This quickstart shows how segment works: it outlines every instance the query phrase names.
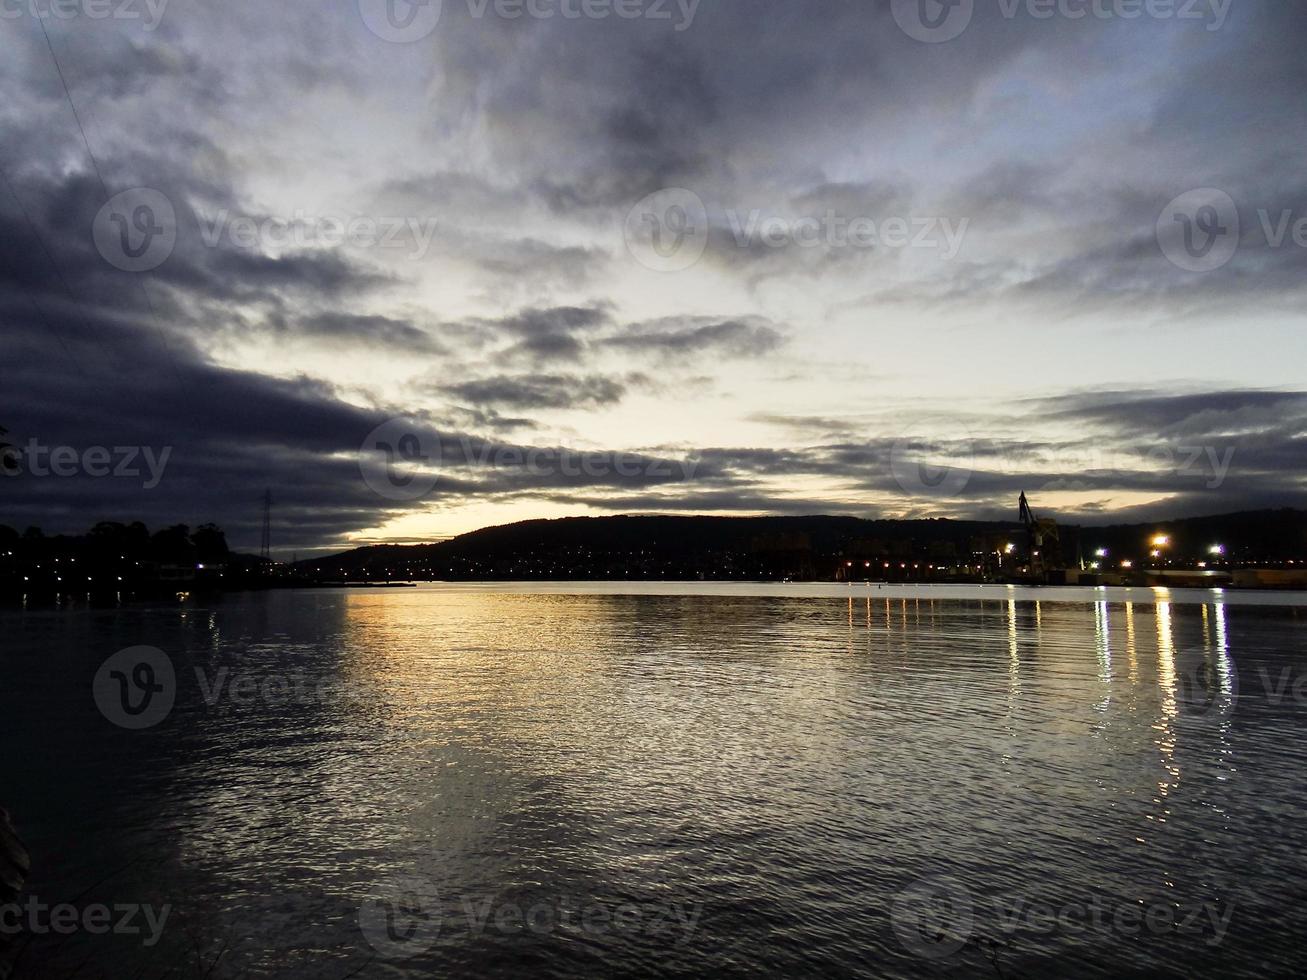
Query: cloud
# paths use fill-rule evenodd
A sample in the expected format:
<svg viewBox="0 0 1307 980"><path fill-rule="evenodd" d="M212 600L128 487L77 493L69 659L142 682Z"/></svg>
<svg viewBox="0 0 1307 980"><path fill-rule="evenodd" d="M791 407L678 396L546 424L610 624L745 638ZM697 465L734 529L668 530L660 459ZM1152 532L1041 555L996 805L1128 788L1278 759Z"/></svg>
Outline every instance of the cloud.
<svg viewBox="0 0 1307 980"><path fill-rule="evenodd" d="M725 357L744 358L761 357L778 349L785 342L782 333L772 325L758 320L717 320L706 317L678 318L631 325L618 334L605 338L603 342L608 347L641 354L651 354L666 360L685 359L695 355L712 354Z"/></svg>
<svg viewBox="0 0 1307 980"><path fill-rule="evenodd" d="M621 400L628 390L623 383L603 376L553 375L505 376L501 375L447 386L442 390L451 396L474 403L518 410L545 409L595 408L613 404Z"/></svg>
<svg viewBox="0 0 1307 980"><path fill-rule="evenodd" d="M323 312L283 326L284 332L295 332L324 342L350 345L390 347L425 353L442 353L445 349L424 330L410 323L384 316L352 314L337 312Z"/></svg>

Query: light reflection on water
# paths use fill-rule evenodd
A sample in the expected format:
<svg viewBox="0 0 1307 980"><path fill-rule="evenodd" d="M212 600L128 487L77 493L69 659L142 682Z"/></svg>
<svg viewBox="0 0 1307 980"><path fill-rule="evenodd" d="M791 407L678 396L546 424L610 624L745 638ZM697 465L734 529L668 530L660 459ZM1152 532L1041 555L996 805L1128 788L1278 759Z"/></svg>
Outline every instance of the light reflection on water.
<svg viewBox="0 0 1307 980"><path fill-rule="evenodd" d="M36 856L33 889L54 900L95 887L103 901L170 903L172 922L157 948L120 936L37 940L30 954L61 966L94 956L110 976L159 973L201 950L225 950L210 976L499 975L809 973L941 976L1003 975L1259 975L1302 966L1295 937L1304 923L1292 883L1307 869L1291 826L1303 817L1301 703L1270 698L1257 678L1300 669L1304 610L1291 604L1246 607L1170 594L1113 603L1094 592L1069 603L993 589L964 598L855 589L791 597L706 587L642 594L455 586L394 591L286 592L167 607L0 614L6 637L0 704L11 761L1 792ZM97 713L87 690L97 666L115 650L143 642L167 651L180 677L177 706L166 722L144 733L118 730ZM379 956L359 927L359 906L387 875L416 875L432 883L444 918L438 938L407 960ZM947 876L967 889L969 937L996 941L936 957L895 930L896 897L932 876ZM1229 913L1228 932L1130 934L1121 927L1043 929L1010 913L1033 904L1062 909L1095 903ZM467 909L535 905L571 908L697 911L678 931L475 926Z"/></svg>

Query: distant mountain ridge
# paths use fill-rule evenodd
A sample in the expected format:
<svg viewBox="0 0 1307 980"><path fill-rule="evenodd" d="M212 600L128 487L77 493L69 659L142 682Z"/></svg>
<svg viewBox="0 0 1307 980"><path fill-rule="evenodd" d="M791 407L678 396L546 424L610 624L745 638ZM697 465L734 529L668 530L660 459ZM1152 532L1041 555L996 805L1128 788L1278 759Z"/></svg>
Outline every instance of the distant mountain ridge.
<svg viewBox="0 0 1307 980"><path fill-rule="evenodd" d="M477 571L501 578L519 564L528 577L547 577L550 566L571 574L588 569L596 575L617 565L639 565L646 574L694 572L696 566L720 567L726 556L735 556L734 572L748 572L746 557L807 554L819 565L843 557L959 561L997 539L1025 534L1018 521L965 521L946 519L884 520L837 516L777 516L745 517L625 515L532 520L488 527L430 544L368 546L298 563L295 569L318 575L383 575L389 568L397 577L418 566L437 576L465 577ZM1215 543L1225 546L1229 560L1281 560L1307 558L1307 510L1279 509L1156 522L1095 527L1067 525L1062 528L1062 553L1067 562L1089 557L1100 547L1119 557L1146 557L1149 539L1160 533L1170 537L1169 554L1177 559L1205 554Z"/></svg>

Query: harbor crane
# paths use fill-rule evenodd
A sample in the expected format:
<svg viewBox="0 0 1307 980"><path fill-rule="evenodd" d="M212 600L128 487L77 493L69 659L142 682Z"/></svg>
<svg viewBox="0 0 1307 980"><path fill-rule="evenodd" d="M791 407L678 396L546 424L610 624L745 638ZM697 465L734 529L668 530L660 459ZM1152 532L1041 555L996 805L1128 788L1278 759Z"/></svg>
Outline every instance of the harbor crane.
<svg viewBox="0 0 1307 980"><path fill-rule="evenodd" d="M1019 519L1027 534L1031 575L1041 576L1050 568L1060 567L1060 537L1058 527L1054 520L1047 518L1039 518L1030 506L1024 490L1019 496Z"/></svg>

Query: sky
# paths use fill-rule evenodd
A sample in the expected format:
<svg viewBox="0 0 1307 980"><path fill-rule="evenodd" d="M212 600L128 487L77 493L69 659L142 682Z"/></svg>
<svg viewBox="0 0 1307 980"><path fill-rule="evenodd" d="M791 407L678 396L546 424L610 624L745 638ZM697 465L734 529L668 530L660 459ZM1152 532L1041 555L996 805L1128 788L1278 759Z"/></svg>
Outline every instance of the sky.
<svg viewBox="0 0 1307 980"><path fill-rule="evenodd" d="M1272 0L570 0L316 1L0 0L0 419L16 473L0 480L0 524L79 533L101 520L222 525L241 550L258 548L264 490L272 491L274 551L282 557L379 541L423 541L526 518L625 513L786 514L1014 518L1018 492L1061 521L1150 520L1302 503L1306 457L1307 179L1300 161L1307 124L1307 6Z"/></svg>

